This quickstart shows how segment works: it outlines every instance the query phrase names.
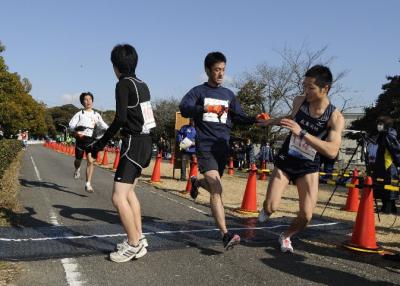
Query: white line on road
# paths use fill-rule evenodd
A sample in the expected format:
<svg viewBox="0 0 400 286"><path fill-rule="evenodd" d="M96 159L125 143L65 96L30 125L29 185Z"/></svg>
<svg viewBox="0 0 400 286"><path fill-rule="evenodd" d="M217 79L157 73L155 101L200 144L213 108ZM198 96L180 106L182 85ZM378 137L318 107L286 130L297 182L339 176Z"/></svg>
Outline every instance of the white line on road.
<svg viewBox="0 0 400 286"><path fill-rule="evenodd" d="M40 173L39 172L34 160L32 156L31 155L31 160L35 171L36 173L36 175L39 181L41 181Z"/></svg>
<svg viewBox="0 0 400 286"><path fill-rule="evenodd" d="M81 280L82 276L78 269L78 265L76 260L73 258L65 258L61 259L62 266L63 265L68 285L75 286L85 285L84 284L86 282Z"/></svg>
<svg viewBox="0 0 400 286"><path fill-rule="evenodd" d="M81 274L78 270L78 265L76 260L72 258L65 258L60 260L63 266L65 272L66 278L68 285L73 286L80 286L85 284L85 281L80 280L82 275ZM59 222L58 221L57 216L53 209L50 209L49 214L49 219L51 224L55 226L59 226ZM37 177L38 181L42 181L39 171L32 156L31 155L31 160ZM44 198L48 201L47 197Z"/></svg>
<svg viewBox="0 0 400 286"><path fill-rule="evenodd" d="M97 238L116 237L120 237L127 235L124 233L118 233L116 234L106 234L102 235L98 234L91 235L71 236L56 236L52 237L32 238L13 239L11 238L0 238L0 241L13 242L41 241L52 240L63 240L86 239ZM167 231L147 232L143 234L147 235L168 234L186 233L207 232L219 231L219 228L214 228L210 229L201 229L183 230ZM248 227L234 228L230 228L230 230L264 230L280 228L290 226L287 224L280 224L280 225L260 227ZM307 227L315 227L315 228L327 226L337 225L342 223L336 222L328 223L312 224Z"/></svg>

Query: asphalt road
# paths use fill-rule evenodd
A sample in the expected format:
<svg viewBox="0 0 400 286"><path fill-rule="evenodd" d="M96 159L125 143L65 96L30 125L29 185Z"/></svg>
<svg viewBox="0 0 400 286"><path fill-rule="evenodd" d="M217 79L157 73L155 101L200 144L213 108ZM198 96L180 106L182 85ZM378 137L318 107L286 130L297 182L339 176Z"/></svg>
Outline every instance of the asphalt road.
<svg viewBox="0 0 400 286"><path fill-rule="evenodd" d="M73 158L38 146L30 146L24 156L20 177L21 190L20 197L24 210L18 220L18 227L0 228L0 259L16 261L24 270L15 285L250 285L395 285L400 283L399 266L390 262L382 263L378 256L360 256L335 247L323 247L307 242L315 238L335 234L344 236L351 232L351 226L336 222L314 220L309 228L294 240L295 254L280 253L276 238L288 222L284 219L271 219L268 223L260 225L253 219L227 218L228 225L241 235L243 243L230 251L224 251L209 208L196 204L191 201L142 183L136 189L142 205L143 227L149 242L148 254L140 259L121 264L110 262L107 254L115 248L115 244L125 238L118 216L110 201L113 179L113 172L96 167L94 175L95 194L84 193L84 172L79 180L73 180Z"/></svg>

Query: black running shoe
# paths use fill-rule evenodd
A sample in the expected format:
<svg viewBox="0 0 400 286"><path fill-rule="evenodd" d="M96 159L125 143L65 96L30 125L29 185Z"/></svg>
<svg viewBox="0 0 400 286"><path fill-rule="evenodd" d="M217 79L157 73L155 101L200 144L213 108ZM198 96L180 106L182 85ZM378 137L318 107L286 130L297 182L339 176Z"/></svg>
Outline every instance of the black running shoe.
<svg viewBox="0 0 400 286"><path fill-rule="evenodd" d="M229 232L225 234L224 233L223 239L222 239L225 250L229 250L233 248L236 245L240 243L240 236L237 234L230 234Z"/></svg>
<svg viewBox="0 0 400 286"><path fill-rule="evenodd" d="M198 181L196 176L192 176L190 179L191 183L190 196L194 199L196 199L198 195Z"/></svg>

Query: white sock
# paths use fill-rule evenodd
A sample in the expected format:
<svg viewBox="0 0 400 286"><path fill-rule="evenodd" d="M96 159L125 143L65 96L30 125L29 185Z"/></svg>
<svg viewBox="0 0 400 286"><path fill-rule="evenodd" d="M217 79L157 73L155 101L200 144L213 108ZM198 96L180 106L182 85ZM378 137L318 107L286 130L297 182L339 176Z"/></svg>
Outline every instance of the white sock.
<svg viewBox="0 0 400 286"><path fill-rule="evenodd" d="M86 186L88 187L92 185L91 184L90 182L86 182Z"/></svg>

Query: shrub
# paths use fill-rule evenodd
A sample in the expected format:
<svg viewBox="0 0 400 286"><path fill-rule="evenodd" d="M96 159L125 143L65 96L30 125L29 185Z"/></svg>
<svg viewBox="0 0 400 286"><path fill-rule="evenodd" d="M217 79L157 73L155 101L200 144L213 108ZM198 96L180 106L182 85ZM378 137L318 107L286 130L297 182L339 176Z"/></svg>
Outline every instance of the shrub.
<svg viewBox="0 0 400 286"><path fill-rule="evenodd" d="M0 178L2 178L5 170L8 168L11 163L16 157L22 148L22 145L20 141L13 139L2 139L4 140L0 140Z"/></svg>

